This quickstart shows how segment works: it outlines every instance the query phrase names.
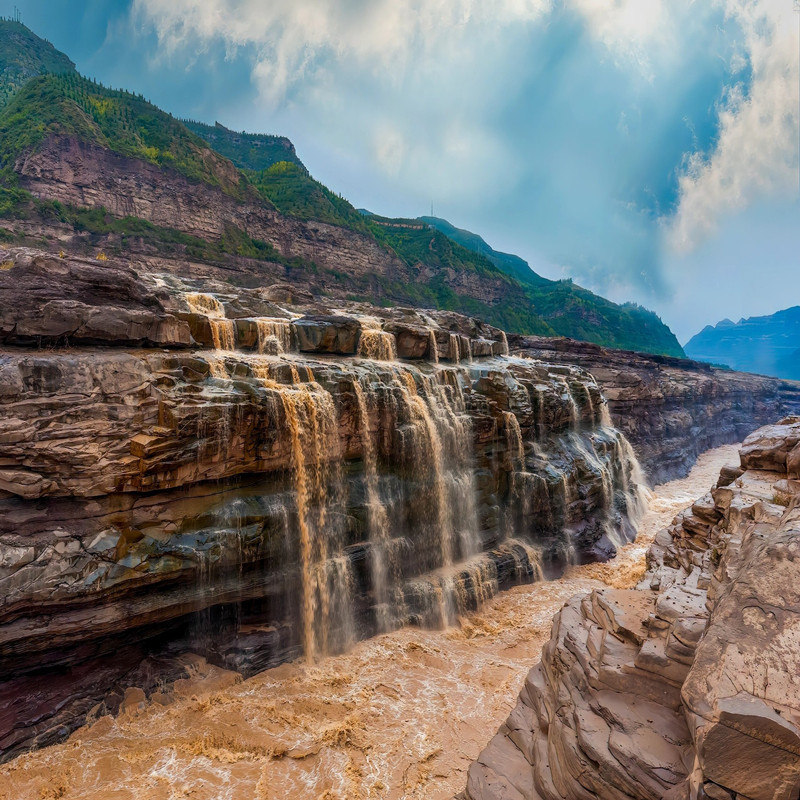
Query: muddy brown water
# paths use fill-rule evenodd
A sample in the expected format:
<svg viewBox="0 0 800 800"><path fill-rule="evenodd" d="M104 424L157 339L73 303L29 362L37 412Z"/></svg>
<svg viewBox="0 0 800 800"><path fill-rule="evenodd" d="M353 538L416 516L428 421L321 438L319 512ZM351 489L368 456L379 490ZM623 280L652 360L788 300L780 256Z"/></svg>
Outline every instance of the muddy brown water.
<svg viewBox="0 0 800 800"><path fill-rule="evenodd" d="M644 555L653 536L714 483L723 464L738 462L737 446L726 446L704 453L688 477L656 487L636 542L623 548L613 563L574 567L560 580L517 587L495 597L480 611L462 620L460 627L437 631L406 628L359 643L345 654L311 665L300 662L286 664L236 684L229 673L181 685L178 700L169 706L149 705L80 729L63 744L26 754L0 767L1 800L48 800L52 798L120 800L270 800L445 799L464 788L468 767L510 711L527 671L533 666L550 631L552 617L570 596L600 586L633 587L644 574Z"/></svg>

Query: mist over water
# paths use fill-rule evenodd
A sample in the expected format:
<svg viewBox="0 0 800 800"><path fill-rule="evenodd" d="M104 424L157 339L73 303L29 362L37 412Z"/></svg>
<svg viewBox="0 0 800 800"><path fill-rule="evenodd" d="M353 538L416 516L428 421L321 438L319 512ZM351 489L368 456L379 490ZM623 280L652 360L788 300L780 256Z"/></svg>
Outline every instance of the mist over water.
<svg viewBox="0 0 800 800"><path fill-rule="evenodd" d="M347 653L327 657L314 664L296 660L239 683L233 674L214 669L203 679L178 682L175 702L165 707L153 704L108 717L77 731L66 743L24 755L0 768L1 800L38 800L42 798L160 800L186 797L195 800L278 800L282 798L340 800L360 798L445 800L464 787L468 766L509 713L527 671L534 665L549 634L552 616L571 595L604 585L628 589L644 575L644 555L653 536L714 483L722 466L737 460L737 446L726 446L703 454L689 476L654 488L635 543L622 547L615 561L571 567L562 579L519 586L491 598L480 611L462 617L459 626L443 630L399 629L357 644Z"/></svg>

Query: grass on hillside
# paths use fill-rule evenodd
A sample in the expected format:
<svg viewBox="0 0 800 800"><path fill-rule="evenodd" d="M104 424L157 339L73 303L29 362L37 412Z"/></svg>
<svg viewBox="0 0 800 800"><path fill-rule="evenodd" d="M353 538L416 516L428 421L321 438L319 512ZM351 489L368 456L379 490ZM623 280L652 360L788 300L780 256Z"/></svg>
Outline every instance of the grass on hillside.
<svg viewBox="0 0 800 800"><path fill-rule="evenodd" d="M6 105L17 90L32 77L46 73L57 74L75 73L75 65L67 56L59 51L49 42L38 37L22 23L7 19L0 19L0 108Z"/></svg>
<svg viewBox="0 0 800 800"><path fill-rule="evenodd" d="M192 132L208 143L214 150L230 160L234 165L243 170L262 171L279 162L288 162L303 166L296 153L293 144L288 138L280 136L231 131L217 122L214 126L190 120L182 120L183 124Z"/></svg>
<svg viewBox="0 0 800 800"><path fill-rule="evenodd" d="M245 170L245 174L254 187L283 214L306 220L316 220L343 227L362 233L369 233L368 228L363 218L349 202L312 178L303 165L285 161L281 161L262 171Z"/></svg>
<svg viewBox="0 0 800 800"><path fill-rule="evenodd" d="M13 97L0 114L0 164L10 166L20 154L34 148L51 134L74 136L85 142L93 143L123 155L140 159L159 166L172 168L191 179L207 183L235 196L244 196L247 182L239 175L233 177L220 156L212 151L204 141L186 129L184 125L142 98L125 91L109 89L76 74L46 75L30 79Z"/></svg>

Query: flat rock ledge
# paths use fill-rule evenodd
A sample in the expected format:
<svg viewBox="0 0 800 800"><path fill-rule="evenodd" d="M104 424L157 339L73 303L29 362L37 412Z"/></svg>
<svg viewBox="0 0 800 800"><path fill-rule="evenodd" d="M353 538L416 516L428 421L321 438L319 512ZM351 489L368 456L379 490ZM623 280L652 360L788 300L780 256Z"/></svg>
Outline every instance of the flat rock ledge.
<svg viewBox="0 0 800 800"><path fill-rule="evenodd" d="M749 435L741 449L741 464L723 468L718 484L658 534L647 555L648 575L636 590L603 589L571 599L555 618L549 642L543 647L542 661L530 671L512 713L469 770L465 800L628 800L796 800L800 795L800 484L800 417L790 417Z"/></svg>

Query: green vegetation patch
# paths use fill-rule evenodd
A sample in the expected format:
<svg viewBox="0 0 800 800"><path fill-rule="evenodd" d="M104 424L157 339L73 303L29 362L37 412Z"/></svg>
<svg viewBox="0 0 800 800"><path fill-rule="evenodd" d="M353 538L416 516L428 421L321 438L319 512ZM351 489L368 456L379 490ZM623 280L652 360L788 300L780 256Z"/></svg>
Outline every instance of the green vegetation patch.
<svg viewBox="0 0 800 800"><path fill-rule="evenodd" d="M240 169L260 172L279 162L288 162L303 166L291 141L287 137L264 134L256 134L232 131L217 122L214 126L190 120L182 120L183 124L193 133L200 137L216 151L228 159Z"/></svg>
<svg viewBox="0 0 800 800"><path fill-rule="evenodd" d="M109 89L76 74L35 76L19 89L0 114L0 165L7 166L13 164L19 155L33 149L49 136L55 134L74 137L126 156L143 160L159 166L172 168L188 178L209 184L237 197L243 197L247 190L246 180L233 170L201 139L193 134L180 122L137 95L128 92Z"/></svg>
<svg viewBox="0 0 800 800"><path fill-rule="evenodd" d="M281 161L264 170L245 172L249 180L262 196L271 202L281 213L306 220L316 220L343 227L362 233L369 232L361 214L346 200L315 180L301 164L287 161Z"/></svg>
<svg viewBox="0 0 800 800"><path fill-rule="evenodd" d="M7 19L0 18L0 108L4 107L19 88L31 78L45 73L60 74L75 73L75 65L67 56L59 51L49 42L37 36L22 23Z"/></svg>

